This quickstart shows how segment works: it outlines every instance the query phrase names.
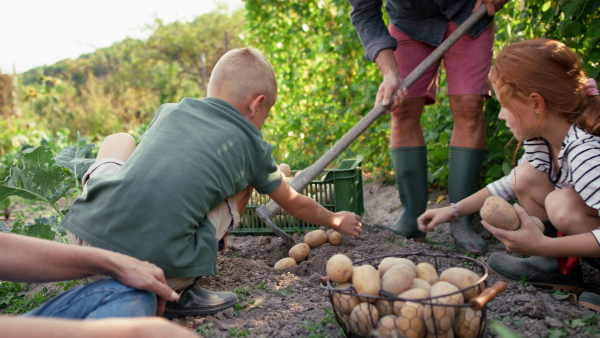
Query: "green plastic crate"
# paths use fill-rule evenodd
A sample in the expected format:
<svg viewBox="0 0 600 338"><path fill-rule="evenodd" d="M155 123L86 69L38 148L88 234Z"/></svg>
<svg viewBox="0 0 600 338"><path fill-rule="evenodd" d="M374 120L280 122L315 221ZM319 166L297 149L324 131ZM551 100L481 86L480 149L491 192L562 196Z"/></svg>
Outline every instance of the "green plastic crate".
<svg viewBox="0 0 600 338"><path fill-rule="evenodd" d="M350 211L362 216L364 212L364 205L361 161L354 159L345 159L340 164L338 168L325 170L303 190L302 194L313 197L320 205L333 212ZM240 224L232 233L238 235L266 235L274 233L255 212L256 208L261 205L267 204L270 200L269 196L253 193L245 211L241 216ZM301 231L317 229L319 227L293 217L283 210L274 215L271 219L281 230L290 233Z"/></svg>

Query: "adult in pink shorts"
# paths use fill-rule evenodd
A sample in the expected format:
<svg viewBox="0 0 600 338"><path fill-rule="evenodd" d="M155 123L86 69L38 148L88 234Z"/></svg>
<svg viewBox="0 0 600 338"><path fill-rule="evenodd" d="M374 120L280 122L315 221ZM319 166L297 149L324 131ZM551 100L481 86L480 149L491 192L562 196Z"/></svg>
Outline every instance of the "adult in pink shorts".
<svg viewBox="0 0 600 338"><path fill-rule="evenodd" d="M491 92L487 79L491 64L494 38L493 15L509 0L387 0L385 6L391 20L388 28L382 18L382 2L375 0L348 0L353 7L351 19L365 50L365 57L378 65L383 77L375 102L387 106L392 118L391 131L391 153L400 197L404 210L402 216L393 226L385 228L405 237L421 241L425 239L426 233L419 231L416 219L425 211L428 198L427 189L427 153L420 121L424 106L435 102L437 77L441 61L434 65L413 85L406 91L399 91L400 82L427 57L430 53L480 6L485 4L489 13L474 25L442 58L447 78L450 107L454 121L449 157L449 202L456 202L478 190L482 163L485 156L486 136L483 110L485 98L490 97ZM474 231L469 215L450 223L451 232L460 249L475 253L483 252L487 243ZM397 92L397 97L391 103L391 95Z"/></svg>

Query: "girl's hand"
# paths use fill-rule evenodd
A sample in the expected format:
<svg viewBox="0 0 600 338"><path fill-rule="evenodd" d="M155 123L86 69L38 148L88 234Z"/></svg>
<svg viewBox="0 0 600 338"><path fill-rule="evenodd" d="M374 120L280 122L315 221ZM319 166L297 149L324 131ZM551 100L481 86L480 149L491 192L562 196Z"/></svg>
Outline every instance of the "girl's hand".
<svg viewBox="0 0 600 338"><path fill-rule="evenodd" d="M443 207L445 208L432 209L428 210L420 216L417 220L419 230L425 232L432 232L434 228L440 224L449 222L454 219L454 213L451 207Z"/></svg>
<svg viewBox="0 0 600 338"><path fill-rule="evenodd" d="M354 238L358 238L362 232L362 224L360 221L360 216L352 212L346 211L343 211L335 213L335 223L339 224L339 226L332 228L341 233L349 235Z"/></svg>

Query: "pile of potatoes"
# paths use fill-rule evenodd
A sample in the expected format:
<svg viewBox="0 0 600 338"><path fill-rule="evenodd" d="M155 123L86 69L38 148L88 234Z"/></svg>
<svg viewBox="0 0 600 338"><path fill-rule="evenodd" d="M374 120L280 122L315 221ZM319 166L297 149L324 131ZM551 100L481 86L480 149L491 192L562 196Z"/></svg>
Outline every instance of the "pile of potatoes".
<svg viewBox="0 0 600 338"><path fill-rule="evenodd" d="M342 234L332 229L325 231L320 229L316 229L306 234L304 238L304 242L294 245L288 252L289 256L278 261L274 266L275 269L282 269L296 265L307 258L311 249L327 243L334 246L340 245L342 241Z"/></svg>
<svg viewBox="0 0 600 338"><path fill-rule="evenodd" d="M477 273L461 267L451 267L439 273L432 264L425 262L416 264L409 259L398 257L387 257L382 260L377 268L369 264L354 266L350 258L342 254L336 254L329 259L326 266L327 276L331 282L336 283L335 291L330 291L332 298L332 305L345 324L347 330L358 336L396 337L400 336L415 337L478 337L482 318L482 310L474 311L471 307L459 305L467 303L481 292L485 287Z"/></svg>

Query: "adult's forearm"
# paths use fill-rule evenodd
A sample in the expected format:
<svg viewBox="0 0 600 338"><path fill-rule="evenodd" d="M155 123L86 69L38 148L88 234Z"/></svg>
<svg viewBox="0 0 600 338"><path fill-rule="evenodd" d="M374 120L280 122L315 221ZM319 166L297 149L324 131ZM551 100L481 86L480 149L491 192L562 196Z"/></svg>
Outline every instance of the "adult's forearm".
<svg viewBox="0 0 600 338"><path fill-rule="evenodd" d="M0 234L0 245L4 253L0 257L0 279L27 282L42 282L81 278L95 274L106 273L110 272L114 267L109 257L112 253L107 251L93 248L71 246L46 240L10 234Z"/></svg>
<svg viewBox="0 0 600 338"><path fill-rule="evenodd" d="M370 61L374 62L376 57L382 49L395 49L397 46L397 40L390 36L388 29L383 20L381 8L383 3L379 0L348 0L353 9L351 13L351 20L354 27L365 50L365 57Z"/></svg>
<svg viewBox="0 0 600 338"><path fill-rule="evenodd" d="M28 317L16 317L0 316L0 326L2 330L1 337L12 338L72 338L84 337L89 338L132 338L136 337L143 338L192 338L197 336L194 332L161 318L155 317L115 318L92 320L75 320Z"/></svg>
<svg viewBox="0 0 600 338"><path fill-rule="evenodd" d="M124 331L122 336L117 331L113 331L108 323L104 328L98 327L102 322L95 323L91 321L40 318L32 317L18 317L0 316L0 327L2 327L2 337L11 338L37 338L41 337L50 338L66 338L85 337L89 338L100 337L127 337Z"/></svg>

